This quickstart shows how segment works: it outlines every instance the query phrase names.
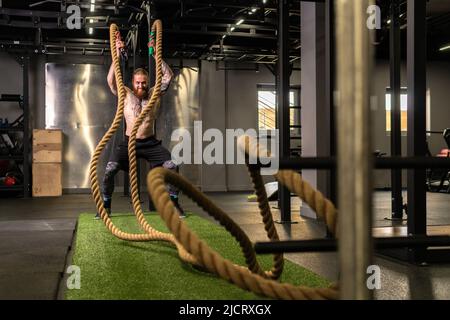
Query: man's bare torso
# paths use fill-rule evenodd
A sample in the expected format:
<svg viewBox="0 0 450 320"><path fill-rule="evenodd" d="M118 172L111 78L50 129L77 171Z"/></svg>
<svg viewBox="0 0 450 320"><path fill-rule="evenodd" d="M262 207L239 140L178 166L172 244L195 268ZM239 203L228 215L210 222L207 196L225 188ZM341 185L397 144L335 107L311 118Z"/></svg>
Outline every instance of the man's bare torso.
<svg viewBox="0 0 450 320"><path fill-rule="evenodd" d="M139 116L141 112L145 107L148 103L148 99L151 95L151 89L148 96L140 100L128 87L127 89L127 94L124 103L124 116L126 124L126 135L130 136L134 126L135 122ZM153 109L148 113L143 122L139 128L137 132L136 139L144 139L155 135L154 128L155 121L156 117L156 113L159 106L159 102L157 102Z"/></svg>

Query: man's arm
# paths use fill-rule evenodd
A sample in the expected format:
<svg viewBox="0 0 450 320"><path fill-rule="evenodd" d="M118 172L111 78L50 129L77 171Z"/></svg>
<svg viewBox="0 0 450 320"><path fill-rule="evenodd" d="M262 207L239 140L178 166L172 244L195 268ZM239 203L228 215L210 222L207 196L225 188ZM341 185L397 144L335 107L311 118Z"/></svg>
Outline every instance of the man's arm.
<svg viewBox="0 0 450 320"><path fill-rule="evenodd" d="M115 74L114 67L113 63L112 63L107 76L107 81L109 86L112 93L117 96L117 87L115 78Z"/></svg>
<svg viewBox="0 0 450 320"><path fill-rule="evenodd" d="M162 59L162 73L163 71L161 86L161 95L163 95L168 89L172 80L173 76L173 72L167 64Z"/></svg>

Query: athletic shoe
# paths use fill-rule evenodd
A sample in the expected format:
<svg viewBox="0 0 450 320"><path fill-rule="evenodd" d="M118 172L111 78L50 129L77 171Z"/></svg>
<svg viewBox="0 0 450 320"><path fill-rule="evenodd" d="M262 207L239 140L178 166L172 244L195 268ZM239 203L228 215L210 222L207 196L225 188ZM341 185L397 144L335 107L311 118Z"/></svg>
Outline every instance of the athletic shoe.
<svg viewBox="0 0 450 320"><path fill-rule="evenodd" d="M105 210L106 210L109 217L111 217L111 208L105 208ZM95 219L97 220L101 218L100 214L97 212L94 218Z"/></svg>

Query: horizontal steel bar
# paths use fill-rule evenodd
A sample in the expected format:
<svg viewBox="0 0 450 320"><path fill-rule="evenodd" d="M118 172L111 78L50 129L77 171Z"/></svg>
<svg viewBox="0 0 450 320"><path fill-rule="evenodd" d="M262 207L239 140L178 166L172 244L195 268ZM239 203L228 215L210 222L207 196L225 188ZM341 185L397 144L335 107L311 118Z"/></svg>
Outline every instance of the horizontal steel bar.
<svg viewBox="0 0 450 320"><path fill-rule="evenodd" d="M383 157L383 158L374 158L374 167L377 169L382 169L401 168L405 169L424 168L450 168L450 158L428 157ZM300 158L279 159L279 169L336 169L336 159L333 157L302 157Z"/></svg>
<svg viewBox="0 0 450 320"><path fill-rule="evenodd" d="M30 10L16 9L0 8L0 15L15 16L35 17L54 18L63 17L68 16L68 14L64 12L48 11Z"/></svg>
<svg viewBox="0 0 450 320"><path fill-rule="evenodd" d="M24 188L23 185L14 185L12 186L0 186L0 191L13 191L22 190Z"/></svg>
<svg viewBox="0 0 450 320"><path fill-rule="evenodd" d="M278 38L274 35L258 34L257 32L256 34L241 32L233 32L229 34L227 32L223 31L211 31L189 30L182 30L168 29L164 29L163 31L164 33L173 34L182 34L201 35L212 36L210 35L218 36L227 35L227 37L244 37L253 38L268 39L275 40Z"/></svg>
<svg viewBox="0 0 450 320"><path fill-rule="evenodd" d="M173 29L180 30L189 26L200 27L205 27L210 28L208 27L217 28L229 28L234 26L236 25L232 23L228 23L206 22L183 22L181 23L177 23L173 25ZM248 24L242 23L235 28L240 29L250 29L270 31L276 32L276 28L269 26L253 24ZM293 32L297 31L298 30L293 30Z"/></svg>
<svg viewBox="0 0 450 320"><path fill-rule="evenodd" d="M315 239L313 240L292 240L273 242L259 242L255 243L254 248L257 254L282 253L307 252L322 252L337 251L337 243L336 239ZM422 246L429 247L439 247L450 246L450 236L414 236L410 237L373 238L375 249L385 249L407 247L418 247Z"/></svg>
<svg viewBox="0 0 450 320"><path fill-rule="evenodd" d="M39 22L16 20L12 20L0 19L0 25L11 27L24 28L30 28L39 29L37 28L46 29L63 29L68 30L65 23L60 24L56 22ZM114 19L110 19L108 23L107 21L99 22L90 22L82 23L82 28L92 27L96 29L109 29L109 22L113 22L120 25L121 30L129 30L132 28L126 25L119 21Z"/></svg>

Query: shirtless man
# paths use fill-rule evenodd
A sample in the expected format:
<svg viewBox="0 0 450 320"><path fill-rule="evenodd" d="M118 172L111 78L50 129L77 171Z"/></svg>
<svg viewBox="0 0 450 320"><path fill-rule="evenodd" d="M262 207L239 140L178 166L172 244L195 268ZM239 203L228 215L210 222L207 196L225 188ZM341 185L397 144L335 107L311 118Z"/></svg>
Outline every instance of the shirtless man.
<svg viewBox="0 0 450 320"><path fill-rule="evenodd" d="M144 69L140 68L133 71L132 85L132 89L125 87L126 91L126 96L124 102L124 115L126 126L126 137L114 151L107 164L105 174L102 185L102 191L104 206L109 216L111 213L111 202L114 189L114 176L121 170L128 171L129 167L128 152L128 140L133 128L135 122L143 108L147 105L148 101L151 96L153 88L148 89L149 79L148 72ZM136 154L137 158L143 158L147 160L150 165L150 170L155 167L161 166L173 170L178 170L177 166L171 161L171 155L169 151L161 145L161 141L156 139L154 129L154 124L159 106L155 104L155 107L147 116L137 132L136 139ZM161 96L167 91L173 76L173 73L169 66L163 61L162 66L163 77L162 75ZM178 190L172 186L169 186L169 193L172 200L179 211L181 219L185 217L185 213L178 204ZM115 79L114 68L112 63L107 78L108 84L113 94L117 96L117 87ZM126 47L121 39L119 31L116 35L116 48L119 57L122 49ZM100 218L98 212L95 218Z"/></svg>

